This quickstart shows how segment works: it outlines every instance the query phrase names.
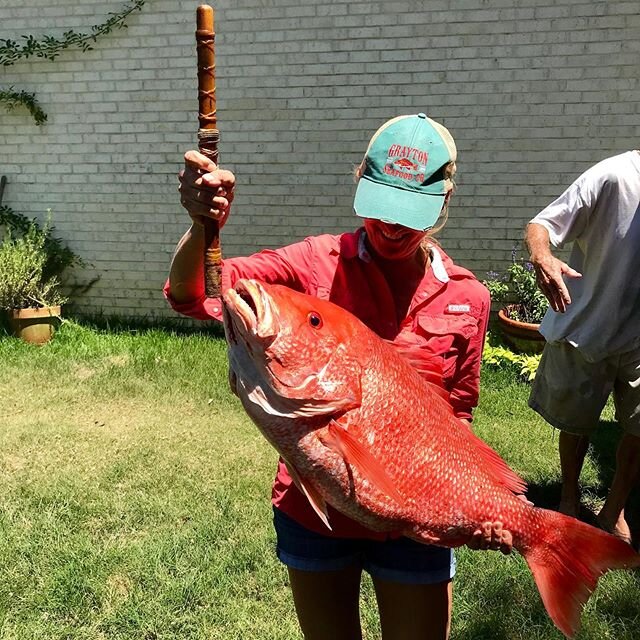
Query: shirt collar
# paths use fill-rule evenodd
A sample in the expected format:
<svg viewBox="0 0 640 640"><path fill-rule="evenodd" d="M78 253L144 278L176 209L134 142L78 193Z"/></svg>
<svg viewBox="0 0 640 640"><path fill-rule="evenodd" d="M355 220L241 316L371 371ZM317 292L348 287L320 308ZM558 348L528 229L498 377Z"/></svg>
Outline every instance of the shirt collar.
<svg viewBox="0 0 640 640"><path fill-rule="evenodd" d="M429 249L431 257L431 265L434 275L437 279L443 283L447 283L450 279L444 264L441 254L438 249L434 245L430 245Z"/></svg>

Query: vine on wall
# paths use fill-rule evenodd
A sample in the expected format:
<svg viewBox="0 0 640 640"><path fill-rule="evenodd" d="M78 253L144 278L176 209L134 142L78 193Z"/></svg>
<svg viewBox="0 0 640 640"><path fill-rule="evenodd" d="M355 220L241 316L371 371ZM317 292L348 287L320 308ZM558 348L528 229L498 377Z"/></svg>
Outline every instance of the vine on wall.
<svg viewBox="0 0 640 640"><path fill-rule="evenodd" d="M12 65L20 59L32 56L53 60L65 49L72 47L78 47L85 51L92 49L91 43L95 43L98 37L109 33L115 29L126 28L125 19L134 11L141 10L147 0L133 0L132 4L126 5L120 13L110 14L110 18L102 24L91 26L91 33L80 33L70 30L64 33L62 39L51 36L44 36L41 40L37 40L33 35L21 36L26 42L21 45L17 42L7 39L0 41L0 63L4 66Z"/></svg>
<svg viewBox="0 0 640 640"><path fill-rule="evenodd" d="M92 45L100 36L105 35L117 29L126 28L126 20L132 12L141 10L147 0L134 0L124 7L119 13L113 14L102 24L92 26L90 33L82 33L71 30L65 32L61 38L46 35L37 40L33 35L22 35L22 43L7 39L0 39L0 66L11 66L21 59L33 56L50 60L54 60L63 50L71 48L79 48L85 51L92 49ZM37 125L44 124L47 116L38 103L34 94L23 91L17 92L12 87L0 91L0 102L6 110L11 110L20 105L26 107L32 115Z"/></svg>
<svg viewBox="0 0 640 640"><path fill-rule="evenodd" d="M0 89L0 101L8 112L21 105L27 108L33 117L37 125L41 125L47 120L47 116L36 99L35 94L27 92L23 90L19 92L13 90L13 86L6 89Z"/></svg>

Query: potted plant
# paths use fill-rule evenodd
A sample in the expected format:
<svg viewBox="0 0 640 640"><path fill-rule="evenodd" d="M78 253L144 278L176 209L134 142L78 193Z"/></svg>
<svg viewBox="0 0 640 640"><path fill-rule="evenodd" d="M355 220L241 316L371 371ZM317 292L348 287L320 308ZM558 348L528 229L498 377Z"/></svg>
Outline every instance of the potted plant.
<svg viewBox="0 0 640 640"><path fill-rule="evenodd" d="M517 258L515 248L512 252L512 262L507 271L506 275L502 277L497 272L488 272L489 279L484 281L485 286L489 289L492 300L506 303L498 312L498 324L506 342L517 351L524 353L538 353L542 351L545 343L544 337L539 333L539 325L548 308L548 301L537 286L534 268L531 263Z"/></svg>
<svg viewBox="0 0 640 640"><path fill-rule="evenodd" d="M48 250L48 239L50 239L50 224L48 220L46 224L41 230L35 222L31 222L24 234L16 238L8 229L4 240L0 245L0 309L6 313L11 328L14 334L29 342L41 344L51 339L54 329L60 318L62 304L66 303L66 298L62 293L58 275L55 271L55 261Z"/></svg>

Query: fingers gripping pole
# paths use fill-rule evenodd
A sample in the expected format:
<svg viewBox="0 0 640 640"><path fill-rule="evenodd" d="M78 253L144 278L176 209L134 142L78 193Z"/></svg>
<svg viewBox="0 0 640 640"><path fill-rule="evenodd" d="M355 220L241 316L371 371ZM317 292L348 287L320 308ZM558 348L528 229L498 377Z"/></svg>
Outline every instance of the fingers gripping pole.
<svg viewBox="0 0 640 640"><path fill-rule="evenodd" d="M220 135L217 127L215 65L214 9L205 3L197 8L196 46L198 71L198 91L199 119L198 142L200 152L217 165L219 157L218 146ZM205 249L204 253L205 289L207 297L220 297L221 287L222 256L219 235L219 226L217 221L205 217Z"/></svg>

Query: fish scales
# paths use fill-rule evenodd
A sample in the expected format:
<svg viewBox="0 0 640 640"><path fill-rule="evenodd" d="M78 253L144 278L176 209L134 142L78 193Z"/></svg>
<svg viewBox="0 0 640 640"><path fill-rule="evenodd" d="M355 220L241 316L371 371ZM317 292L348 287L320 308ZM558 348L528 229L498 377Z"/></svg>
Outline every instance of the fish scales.
<svg viewBox="0 0 640 640"><path fill-rule="evenodd" d="M527 560L547 611L560 630L570 638L578 629L581 609L603 573L612 568L638 567L640 558L630 546L611 535L559 513L537 508L521 498L526 486L504 461L455 416L443 390L432 383L434 372L416 370L393 346L381 339L347 311L331 303L279 286L243 279L224 295L224 319L228 344L231 379L247 413L285 461L295 483L303 490L321 520L330 528L326 507L327 503L372 530L398 533L422 542L454 547L466 544L483 522L500 522L513 534L513 545Z"/></svg>
<svg viewBox="0 0 640 640"><path fill-rule="evenodd" d="M419 401L424 385L422 378L396 355L395 351L381 340L373 345L376 349L370 356L380 366L365 366L362 381L362 396L372 400L349 413L348 430L360 441L369 443L370 453L383 464L389 475L394 478L399 492L407 497L407 503L402 509L389 505L385 495L363 477L357 469L353 471L354 481L358 485L352 497L347 491L346 467L343 458L321 444L292 462L303 472L306 458L319 464L310 476L317 474L319 484L328 476L334 479L336 470L342 488L340 510L377 530L394 530L395 520L385 523L389 517L402 519L406 535L415 525L417 537L445 537L454 522L458 530L470 537L477 525L495 515L495 504L504 504L497 516L508 526L524 513L523 504L508 490L499 486L481 498L472 498L459 478L464 477L475 486L491 486L493 480L484 468L476 464L467 427L454 417L449 406L437 395L426 395L423 403ZM322 460L333 462L332 471L325 475ZM451 496L445 504L435 500L438 495ZM326 499L336 498L327 486ZM384 377L378 374L388 360ZM378 400L394 397L393 403ZM444 456L445 445L452 450Z"/></svg>

